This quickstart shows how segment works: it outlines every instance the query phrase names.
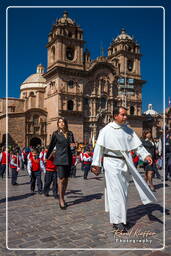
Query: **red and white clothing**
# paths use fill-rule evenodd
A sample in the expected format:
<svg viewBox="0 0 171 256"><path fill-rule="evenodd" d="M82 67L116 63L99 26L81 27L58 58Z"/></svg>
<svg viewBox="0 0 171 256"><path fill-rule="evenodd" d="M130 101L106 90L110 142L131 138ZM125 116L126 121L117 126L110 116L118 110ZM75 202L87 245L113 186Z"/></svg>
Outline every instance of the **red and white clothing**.
<svg viewBox="0 0 171 256"><path fill-rule="evenodd" d="M50 158L46 160L45 166L46 168L46 172L44 182L44 193L47 197L49 195L50 187L51 183L53 183L52 187L53 195L56 199L57 197L57 189L58 191L57 182L57 166L53 163L54 161L54 155L50 155L52 156Z"/></svg>
<svg viewBox="0 0 171 256"><path fill-rule="evenodd" d="M79 160L78 159L76 155L73 155L72 158L72 166L76 166Z"/></svg>
<svg viewBox="0 0 171 256"><path fill-rule="evenodd" d="M39 157L43 162L45 161L46 157L47 149L45 150L40 152Z"/></svg>
<svg viewBox="0 0 171 256"><path fill-rule="evenodd" d="M45 168L43 162L39 157L35 156L32 154L29 158L27 166L27 170L29 175L31 175L31 172L35 172L38 171L43 170L45 174L46 169L45 171Z"/></svg>
<svg viewBox="0 0 171 256"><path fill-rule="evenodd" d="M17 169L17 172L20 168L20 159L19 155L17 156L13 154L12 154L10 162L10 168L13 169Z"/></svg>
<svg viewBox="0 0 171 256"><path fill-rule="evenodd" d="M83 161L84 153L82 151L79 156L81 163Z"/></svg>
<svg viewBox="0 0 171 256"><path fill-rule="evenodd" d="M45 165L46 171L53 171L51 172L56 171L56 166L53 162L54 160L54 156L51 156L50 159L47 159Z"/></svg>
<svg viewBox="0 0 171 256"><path fill-rule="evenodd" d="M91 153L89 153L85 152L83 157L83 161L84 165L87 164L91 164L92 160L92 158Z"/></svg>
<svg viewBox="0 0 171 256"><path fill-rule="evenodd" d="M0 153L0 163L1 165L5 165L9 163L10 158L10 154L8 152L4 151Z"/></svg>
<svg viewBox="0 0 171 256"><path fill-rule="evenodd" d="M25 161L25 159L26 159L28 154L24 151L21 153L22 160Z"/></svg>
<svg viewBox="0 0 171 256"><path fill-rule="evenodd" d="M27 160L29 160L33 155L32 151L31 153L30 151L27 156Z"/></svg>

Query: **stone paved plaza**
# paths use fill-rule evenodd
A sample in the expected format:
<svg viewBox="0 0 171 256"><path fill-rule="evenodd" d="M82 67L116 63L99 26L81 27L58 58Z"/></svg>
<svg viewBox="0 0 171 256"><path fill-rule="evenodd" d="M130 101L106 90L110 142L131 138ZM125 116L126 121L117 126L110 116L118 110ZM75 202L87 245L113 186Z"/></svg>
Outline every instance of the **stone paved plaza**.
<svg viewBox="0 0 171 256"><path fill-rule="evenodd" d="M51 256L80 255L87 256L92 255L96 256L109 255L135 256L136 255L153 256L171 255L171 223L169 212L171 204L171 195L170 193L171 181L166 182L166 233L166 246L164 250L160 251L163 246L163 185L160 179L154 179L156 190L155 194L158 200L157 204L150 204L146 207L141 204L138 194L132 181L130 183L129 192L128 215L128 220L130 223L130 228L128 233L124 235L114 232L110 223L108 213L104 213L104 181L103 174L97 177L90 173L87 181L82 178L83 174L78 165L76 178L70 178L65 200L69 203L67 210L61 210L58 204L58 200L53 198L51 190L49 198L36 193L32 194L30 191L29 177L25 171L21 170L18 179L19 186L12 186L10 177L8 180L8 211L6 212L5 186L6 182L4 178L0 180L1 193L0 200L1 207L0 216L1 225L0 234L1 244L0 255L15 256L13 255L30 256L47 255ZM6 219L8 223L7 235L6 232ZM160 249L157 251L148 249L150 248ZM7 244L9 249L5 249ZM143 170L140 171L143 176ZM138 250L131 250L136 248ZM44 179L42 174L42 180Z"/></svg>

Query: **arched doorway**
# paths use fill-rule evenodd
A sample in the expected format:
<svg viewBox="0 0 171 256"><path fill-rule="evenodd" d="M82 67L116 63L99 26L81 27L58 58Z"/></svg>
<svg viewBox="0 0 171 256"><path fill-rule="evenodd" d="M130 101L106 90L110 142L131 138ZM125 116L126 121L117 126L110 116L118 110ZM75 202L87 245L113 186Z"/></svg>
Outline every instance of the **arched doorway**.
<svg viewBox="0 0 171 256"><path fill-rule="evenodd" d="M42 144L42 143L41 139L37 137L33 137L30 141L30 146L34 147L38 147L37 146Z"/></svg>

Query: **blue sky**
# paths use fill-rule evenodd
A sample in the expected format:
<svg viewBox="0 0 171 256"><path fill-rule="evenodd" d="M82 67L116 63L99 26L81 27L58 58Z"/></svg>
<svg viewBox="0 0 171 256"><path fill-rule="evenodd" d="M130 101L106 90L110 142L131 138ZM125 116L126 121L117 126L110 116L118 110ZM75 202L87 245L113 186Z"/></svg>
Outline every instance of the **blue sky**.
<svg viewBox="0 0 171 256"><path fill-rule="evenodd" d="M161 112L163 107L163 8L134 8L130 6L137 6L137 2L141 6L153 6L165 6L166 16L166 105L167 107L168 98L171 94L171 90L169 86L170 81L169 74L170 61L169 56L170 51L168 45L171 44L168 31L169 11L169 6L167 6L167 1L151 0L152 1L133 1L86 1L86 5L99 5L114 6L121 5L130 7L128 8L58 8L10 8L8 12L8 95L11 97L19 97L20 90L19 89L20 84L30 75L36 72L36 66L41 62L46 68L47 64L47 51L46 47L48 34L50 31L55 20L63 15L63 11L66 10L69 12L69 16L79 24L84 31L84 39L86 42L85 47L88 48L91 54L91 60L100 55L100 48L102 45L105 50L105 55L107 55L107 49L112 41L120 32L121 28L125 28L128 34L133 35L140 45L142 54L141 69L142 79L147 81L143 88L143 111L147 110L147 104L152 103L155 110ZM5 8L8 6L21 6L25 5L30 6L40 5L40 1L21 1L5 1L1 6L1 29L1 34L4 39L5 31ZM2 89L0 93L0 97L5 97L5 39L1 46L1 60L3 71L0 77L0 82L2 85ZM50 1L41 1L41 6L56 6L61 5L61 2L48 0ZM62 1L63 6L76 5L80 5L80 1Z"/></svg>

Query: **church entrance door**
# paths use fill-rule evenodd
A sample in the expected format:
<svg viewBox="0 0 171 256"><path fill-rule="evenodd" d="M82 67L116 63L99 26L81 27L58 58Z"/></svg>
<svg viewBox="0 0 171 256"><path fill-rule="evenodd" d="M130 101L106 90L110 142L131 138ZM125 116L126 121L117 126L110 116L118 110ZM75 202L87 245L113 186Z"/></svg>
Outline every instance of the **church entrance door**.
<svg viewBox="0 0 171 256"><path fill-rule="evenodd" d="M34 147L41 146L42 142L40 138L36 137L33 137L30 141L30 146Z"/></svg>

